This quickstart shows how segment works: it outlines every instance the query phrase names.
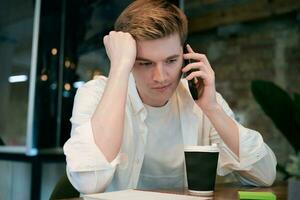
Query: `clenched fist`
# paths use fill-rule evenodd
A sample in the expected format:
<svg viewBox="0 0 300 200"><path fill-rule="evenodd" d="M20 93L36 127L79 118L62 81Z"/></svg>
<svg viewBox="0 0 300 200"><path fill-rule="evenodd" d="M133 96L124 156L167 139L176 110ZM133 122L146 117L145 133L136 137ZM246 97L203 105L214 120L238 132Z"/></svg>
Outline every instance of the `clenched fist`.
<svg viewBox="0 0 300 200"><path fill-rule="evenodd" d="M130 33L111 31L108 35L104 36L103 41L106 51L111 63L111 70L115 71L119 71L120 70L124 72L130 73L131 70L135 62L136 56L136 42L135 40Z"/></svg>

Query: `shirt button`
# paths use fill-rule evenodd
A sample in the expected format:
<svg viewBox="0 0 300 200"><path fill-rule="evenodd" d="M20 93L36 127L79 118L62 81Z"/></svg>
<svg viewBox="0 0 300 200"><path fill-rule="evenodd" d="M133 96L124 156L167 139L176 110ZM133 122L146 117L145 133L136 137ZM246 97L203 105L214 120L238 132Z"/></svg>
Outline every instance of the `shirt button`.
<svg viewBox="0 0 300 200"><path fill-rule="evenodd" d="M139 159L136 159L136 163L138 166L139 162Z"/></svg>

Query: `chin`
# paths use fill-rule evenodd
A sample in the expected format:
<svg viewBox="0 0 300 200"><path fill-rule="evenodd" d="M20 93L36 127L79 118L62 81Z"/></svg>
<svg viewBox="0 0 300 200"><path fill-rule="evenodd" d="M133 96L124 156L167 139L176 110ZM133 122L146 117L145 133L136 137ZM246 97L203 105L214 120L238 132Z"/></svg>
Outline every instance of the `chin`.
<svg viewBox="0 0 300 200"><path fill-rule="evenodd" d="M163 100L165 101L157 101L159 102L152 106L157 107L161 107L167 104L168 100Z"/></svg>
<svg viewBox="0 0 300 200"><path fill-rule="evenodd" d="M169 95L166 97L162 98L157 101L161 103L160 104L162 107L164 105L170 100L171 96Z"/></svg>
<svg viewBox="0 0 300 200"><path fill-rule="evenodd" d="M162 96L154 95L152 96L157 98L153 98L149 101L151 102L148 102L150 106L156 107L160 107L165 105L168 101L169 99L171 99L166 96Z"/></svg>

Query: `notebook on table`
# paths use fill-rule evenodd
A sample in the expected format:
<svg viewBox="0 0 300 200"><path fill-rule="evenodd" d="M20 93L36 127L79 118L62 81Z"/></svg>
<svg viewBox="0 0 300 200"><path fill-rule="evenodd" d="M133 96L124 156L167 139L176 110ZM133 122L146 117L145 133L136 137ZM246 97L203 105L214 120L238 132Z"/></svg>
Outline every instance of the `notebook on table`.
<svg viewBox="0 0 300 200"><path fill-rule="evenodd" d="M184 195L174 194L155 192L143 191L135 190L129 189L131 190L123 190L114 192L100 193L88 195L83 196L85 200L122 200L126 199L135 200L142 200L140 199L147 200L204 200L213 199L210 197L204 197L194 196Z"/></svg>

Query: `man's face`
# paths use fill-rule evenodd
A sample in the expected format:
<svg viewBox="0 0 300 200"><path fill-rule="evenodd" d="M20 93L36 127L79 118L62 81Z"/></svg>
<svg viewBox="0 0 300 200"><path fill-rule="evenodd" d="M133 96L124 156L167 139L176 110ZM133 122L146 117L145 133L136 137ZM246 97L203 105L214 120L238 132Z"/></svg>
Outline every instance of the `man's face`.
<svg viewBox="0 0 300 200"><path fill-rule="evenodd" d="M181 74L183 50L180 41L179 34L173 34L173 35L166 37L154 40L137 41L137 57L132 72L135 79L138 92L143 102L148 105L157 107L162 106L168 101L177 87Z"/></svg>

